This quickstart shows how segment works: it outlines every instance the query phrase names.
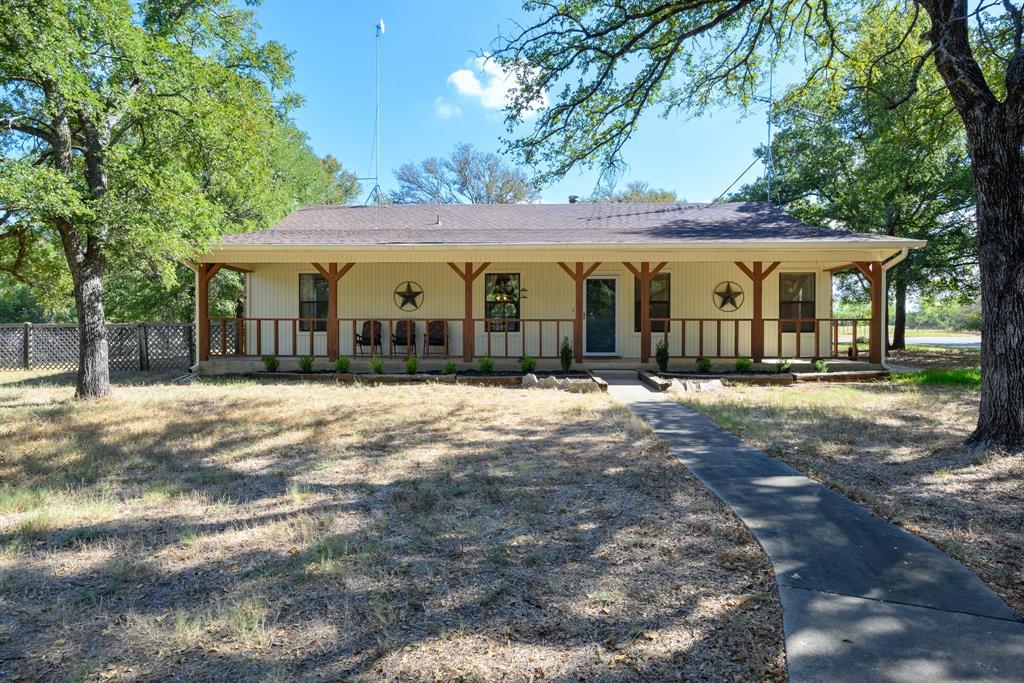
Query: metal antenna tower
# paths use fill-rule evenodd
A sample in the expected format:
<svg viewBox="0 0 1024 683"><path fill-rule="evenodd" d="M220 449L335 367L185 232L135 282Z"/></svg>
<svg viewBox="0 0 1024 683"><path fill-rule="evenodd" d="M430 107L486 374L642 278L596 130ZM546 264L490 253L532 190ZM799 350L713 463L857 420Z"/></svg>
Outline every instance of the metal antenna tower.
<svg viewBox="0 0 1024 683"><path fill-rule="evenodd" d="M377 205L384 204L385 200L382 190L379 184L380 144L380 40L385 31L384 19L380 19L376 25L375 47L376 65L375 79L376 83L375 102L375 134L374 151L375 167L373 179L374 184L364 204L369 204L372 198Z"/></svg>

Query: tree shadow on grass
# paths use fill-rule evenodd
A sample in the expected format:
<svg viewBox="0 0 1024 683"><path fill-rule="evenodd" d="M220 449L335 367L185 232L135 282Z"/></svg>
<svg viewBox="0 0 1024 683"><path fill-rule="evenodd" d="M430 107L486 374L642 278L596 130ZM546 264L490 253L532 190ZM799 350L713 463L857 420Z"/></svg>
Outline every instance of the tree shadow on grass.
<svg viewBox="0 0 1024 683"><path fill-rule="evenodd" d="M504 403L553 394L460 388L419 409L389 414L386 402L352 391L352 400L300 410L275 425L252 423L290 404L280 398L247 396L244 410L193 395L145 429L126 416L75 420L76 406L52 406L36 412L41 421L73 428L74 458L54 467L55 452L23 455L13 482L117 496L139 513L107 523L65 523L27 537L15 529L0 539L11 550L0 580L0 597L9 608L0 622L0 676L95 677L108 668L132 678L238 680L273 674L286 678L393 678L423 680L492 671L520 679L539 669L551 680L625 680L661 678L681 672L687 678L762 677L780 672L778 611L764 559L736 522L618 408L599 402L564 411L556 403L533 414L519 406L492 423ZM174 485L165 503L136 504L142 496ZM416 398L415 388L387 391L396 404Z"/></svg>

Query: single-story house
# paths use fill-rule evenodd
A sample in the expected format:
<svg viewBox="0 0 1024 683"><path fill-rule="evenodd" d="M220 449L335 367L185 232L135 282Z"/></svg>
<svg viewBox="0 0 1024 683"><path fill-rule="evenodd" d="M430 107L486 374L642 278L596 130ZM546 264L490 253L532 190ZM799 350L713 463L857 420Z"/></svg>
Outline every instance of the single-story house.
<svg viewBox="0 0 1024 683"><path fill-rule="evenodd" d="M674 365L701 357L728 364L740 356L771 364L776 359L840 359L882 365L885 273L924 241L809 227L776 207L760 203L669 204L571 203L567 204L473 205L312 206L297 210L267 230L226 236L201 256L196 272L199 370L207 373L259 369L261 355L277 355L286 369L300 356L311 355L321 367L340 355L401 359L415 352L423 362L473 364L484 355L510 367L525 355L537 358L539 367L556 367L561 345L567 342L579 367L638 367L652 363L659 343L665 345ZM872 290L871 319L841 320L832 316L832 275L855 267L864 275ZM245 315L233 318L208 317L209 280L224 268L245 273Z"/></svg>

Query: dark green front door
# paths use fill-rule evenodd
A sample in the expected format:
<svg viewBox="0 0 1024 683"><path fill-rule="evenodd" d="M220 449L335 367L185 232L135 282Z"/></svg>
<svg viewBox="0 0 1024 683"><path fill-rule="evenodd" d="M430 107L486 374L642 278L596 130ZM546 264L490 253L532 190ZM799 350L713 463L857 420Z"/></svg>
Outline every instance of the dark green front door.
<svg viewBox="0 0 1024 683"><path fill-rule="evenodd" d="M617 278L593 277L586 280L585 293L585 337L584 350L586 354L603 354L612 355L617 353L616 322L616 302Z"/></svg>

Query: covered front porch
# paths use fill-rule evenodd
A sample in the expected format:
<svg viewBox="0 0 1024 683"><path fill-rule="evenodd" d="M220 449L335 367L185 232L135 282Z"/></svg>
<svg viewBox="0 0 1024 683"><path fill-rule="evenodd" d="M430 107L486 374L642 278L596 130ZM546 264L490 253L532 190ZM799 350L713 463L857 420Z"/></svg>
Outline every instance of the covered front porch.
<svg viewBox="0 0 1024 683"><path fill-rule="evenodd" d="M822 358L854 368L877 366L883 362L884 272L894 260L844 261L821 253L790 260L728 260L729 254L688 255L686 260L621 259L624 254L579 260L543 260L536 254L514 260L375 260L361 253L358 260L331 259L279 261L220 259L213 253L209 261L198 265L196 277L198 370L207 374L260 370L263 355L278 356L284 370L295 366L299 357L312 356L316 366L326 368L338 357L383 357L386 370L400 371L403 359L416 354L423 369L438 369L450 362L460 369L475 368L479 358L490 357L498 369L517 368L524 355L536 359L539 369L558 367L561 345L568 343L577 369L653 367L658 344L664 344L672 368L692 369L695 359L705 357L724 370L741 356L771 368L779 358L811 361ZM846 268L858 268L866 277L873 293L870 319L839 319L832 315L832 274ZM245 274L244 316L211 318L208 313L210 282L224 268Z"/></svg>

